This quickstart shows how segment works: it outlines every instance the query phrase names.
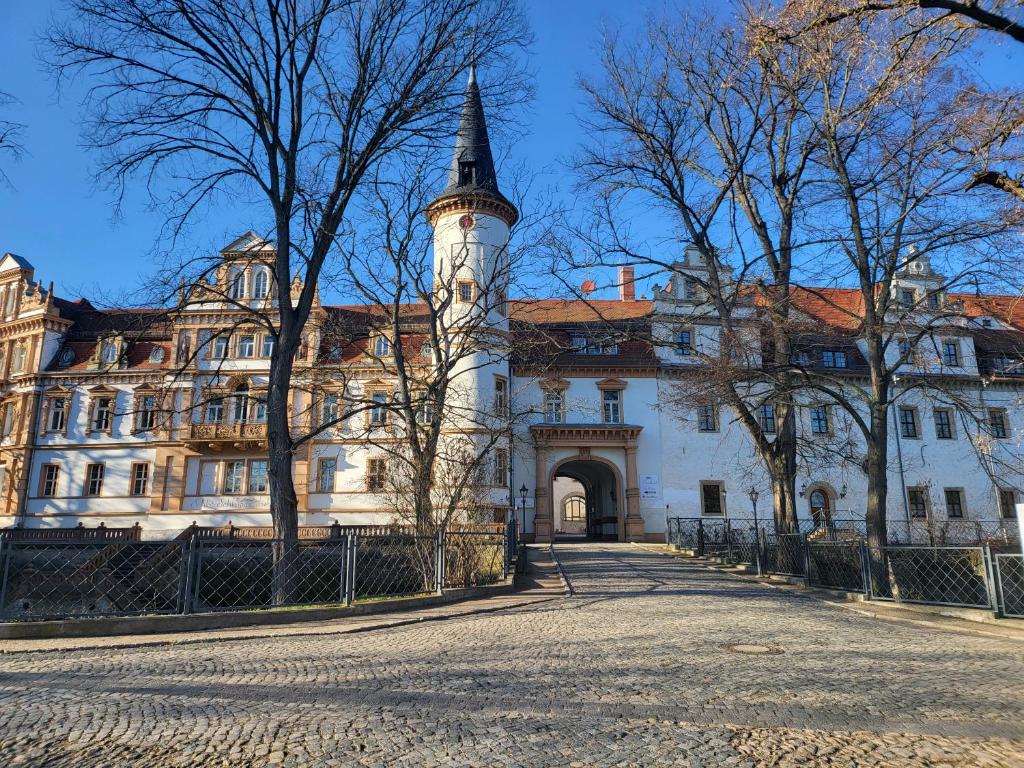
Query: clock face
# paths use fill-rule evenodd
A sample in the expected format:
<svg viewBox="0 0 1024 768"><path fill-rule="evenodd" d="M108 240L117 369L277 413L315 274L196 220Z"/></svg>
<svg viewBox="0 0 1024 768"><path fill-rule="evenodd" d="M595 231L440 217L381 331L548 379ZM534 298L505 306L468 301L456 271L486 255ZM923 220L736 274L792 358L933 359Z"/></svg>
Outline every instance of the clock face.
<svg viewBox="0 0 1024 768"><path fill-rule="evenodd" d="M472 228L475 222L474 217L468 213L459 218L459 225L461 229L466 230Z"/></svg>

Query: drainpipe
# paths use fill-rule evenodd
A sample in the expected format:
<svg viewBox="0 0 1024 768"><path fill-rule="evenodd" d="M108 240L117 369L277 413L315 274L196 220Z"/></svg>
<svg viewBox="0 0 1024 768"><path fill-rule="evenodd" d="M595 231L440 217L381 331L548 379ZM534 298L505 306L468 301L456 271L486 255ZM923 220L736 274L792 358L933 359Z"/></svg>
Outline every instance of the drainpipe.
<svg viewBox="0 0 1024 768"><path fill-rule="evenodd" d="M908 541L911 534L911 530L912 524L910 515L904 466L903 462L900 429L897 414L898 408L894 399L894 408L892 412L894 431L896 438L896 444L903 503L907 528Z"/></svg>

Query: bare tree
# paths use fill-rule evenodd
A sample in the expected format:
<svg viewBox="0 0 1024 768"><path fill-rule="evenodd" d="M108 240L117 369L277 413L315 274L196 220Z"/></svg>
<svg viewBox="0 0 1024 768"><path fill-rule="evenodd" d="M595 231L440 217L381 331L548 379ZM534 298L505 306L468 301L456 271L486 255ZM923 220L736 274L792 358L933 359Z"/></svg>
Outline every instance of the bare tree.
<svg viewBox="0 0 1024 768"><path fill-rule="evenodd" d="M24 131L25 125L19 121L10 120L5 117L0 117L0 159L17 161L23 154L24 148L21 142ZM18 103L16 99L8 93L0 90L0 113L8 111ZM2 164L0 164L0 182L9 183L9 179Z"/></svg>
<svg viewBox="0 0 1024 768"><path fill-rule="evenodd" d="M654 296L664 302L675 296L687 314L654 319L654 324L669 324L669 333L655 333L655 341L670 358L681 345L687 360L702 363L697 377L689 366L677 367L676 405L686 410L724 402L750 436L772 482L774 519L779 532L796 531L796 416L790 356L793 330L791 292L795 257L801 246L801 197L815 176L809 163L817 144L807 104L819 97L802 50L760 47L741 19L709 35L706 20L671 23L666 18L651 22L644 40L628 44L613 36L604 42L604 82L583 84L592 108L588 127L595 138L580 161L585 183L600 185L595 229L585 234L590 258L601 264L624 263L668 273L672 288ZM667 256L656 248L638 249L620 224L621 210L639 198L667 212L679 237L693 243L683 264L672 242ZM678 341L670 324L693 321L716 324L717 336L700 345L695 338Z"/></svg>
<svg viewBox="0 0 1024 768"><path fill-rule="evenodd" d="M522 83L507 57L526 35L513 0L382 0L340 3L332 0L281 0L264 4L254 0L69 0L67 21L54 24L48 35L51 64L59 75L90 77L88 142L102 157L98 174L122 195L131 178L142 177L155 201L165 205L173 234L223 194L254 200L256 216L275 243L271 271L278 287L267 403L271 511L277 536L290 543L297 535L296 495L292 475L293 444L288 406L293 367L318 290L319 277L334 248L338 232L352 224L352 203L384 159L412 148L423 149L451 130L454 101L467 65L476 61L507 68L509 76L492 79L510 94ZM299 275L297 295L287 289Z"/></svg>

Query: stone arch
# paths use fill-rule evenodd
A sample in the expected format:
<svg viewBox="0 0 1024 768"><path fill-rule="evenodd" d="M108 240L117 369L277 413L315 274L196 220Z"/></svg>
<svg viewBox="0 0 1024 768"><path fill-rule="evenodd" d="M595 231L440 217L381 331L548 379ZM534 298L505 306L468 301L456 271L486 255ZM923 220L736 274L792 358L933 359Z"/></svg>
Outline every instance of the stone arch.
<svg viewBox="0 0 1024 768"><path fill-rule="evenodd" d="M548 474L547 481L548 498L554 500L554 480L559 474L577 479L591 493L597 493L599 489L595 487L593 478L582 474L579 467L575 468L578 474L572 474L573 467L568 466L574 464L585 465L590 464L598 467L612 478L612 492L615 504L615 538L619 541L626 541L626 509L625 486L621 470L615 463L603 457L585 453L577 453L555 462Z"/></svg>

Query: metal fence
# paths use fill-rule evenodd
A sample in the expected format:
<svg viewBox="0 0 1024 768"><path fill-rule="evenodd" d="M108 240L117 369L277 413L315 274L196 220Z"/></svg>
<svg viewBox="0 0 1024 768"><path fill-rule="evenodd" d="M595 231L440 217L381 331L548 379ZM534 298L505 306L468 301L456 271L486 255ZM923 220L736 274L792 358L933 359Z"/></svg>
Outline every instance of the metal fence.
<svg viewBox="0 0 1024 768"><path fill-rule="evenodd" d="M62 541L0 540L0 620L37 620L114 615L165 614L261 609L286 606L349 605L354 602L442 592L446 589L495 583L510 574L515 548L508 542L511 526L504 531L440 530L436 535L396 532L294 541L195 537L171 541L93 540Z"/></svg>
<svg viewBox="0 0 1024 768"><path fill-rule="evenodd" d="M808 586L862 593L868 599L987 609L1003 616L1024 618L1024 555L996 553L990 543L970 546L935 546L900 544L899 529L892 545L878 548L867 547L861 522L833 520L829 524L799 533L776 534L742 521L671 518L667 530L668 543L702 556L712 556L734 563L746 563L755 567L758 574L774 574L802 577Z"/></svg>

